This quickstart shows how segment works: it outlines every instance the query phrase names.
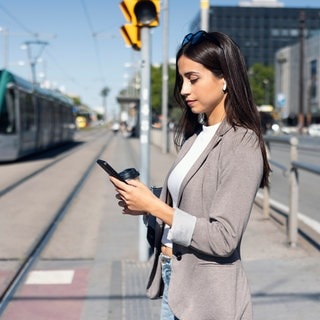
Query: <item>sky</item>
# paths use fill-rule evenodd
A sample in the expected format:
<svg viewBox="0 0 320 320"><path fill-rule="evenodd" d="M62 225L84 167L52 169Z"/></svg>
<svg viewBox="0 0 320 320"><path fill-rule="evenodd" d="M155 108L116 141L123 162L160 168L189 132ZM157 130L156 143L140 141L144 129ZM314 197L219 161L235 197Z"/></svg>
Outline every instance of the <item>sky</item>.
<svg viewBox="0 0 320 320"><path fill-rule="evenodd" d="M101 109L103 102L100 92L105 86L110 89L107 99L107 110L110 118L117 117L118 113L118 104L116 100L120 90L124 88L131 75L138 70L140 53L125 46L124 41L120 33L120 28L126 21L119 7L120 0L29 0L25 1L17 0L0 0L0 68L6 68L25 79L32 80L32 74L30 61L37 61L35 68L37 82L44 82L69 94L79 96L82 102L93 109ZM168 0L169 26L168 57L174 59L175 53L185 34L189 33L191 23L200 11L200 0ZM163 52L162 48L163 36L163 28L160 21L159 27L151 29L151 63L161 63ZM287 7L320 7L316 0L280 0ZM226 6L238 6L238 0L211 0L209 5Z"/></svg>

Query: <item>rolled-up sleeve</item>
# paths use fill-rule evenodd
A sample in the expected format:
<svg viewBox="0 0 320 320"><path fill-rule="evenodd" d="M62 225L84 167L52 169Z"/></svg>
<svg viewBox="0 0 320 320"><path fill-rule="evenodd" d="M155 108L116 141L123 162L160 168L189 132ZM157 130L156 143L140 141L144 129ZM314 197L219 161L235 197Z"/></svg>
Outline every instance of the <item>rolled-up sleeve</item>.
<svg viewBox="0 0 320 320"><path fill-rule="evenodd" d="M192 238L196 222L196 217L193 216L177 208L176 208L174 213L172 226L169 232L168 236L171 241L177 244L185 246L189 246L191 243Z"/></svg>

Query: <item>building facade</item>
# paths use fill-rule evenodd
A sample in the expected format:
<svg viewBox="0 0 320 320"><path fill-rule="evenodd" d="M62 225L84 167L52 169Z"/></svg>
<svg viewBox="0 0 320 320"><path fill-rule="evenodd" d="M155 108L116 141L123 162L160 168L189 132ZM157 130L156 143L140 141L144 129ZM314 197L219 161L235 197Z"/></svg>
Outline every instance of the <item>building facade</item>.
<svg viewBox="0 0 320 320"><path fill-rule="evenodd" d="M284 47L276 52L275 67L276 106L281 113L282 118L287 119L295 119L300 112L305 115L307 120L307 115L320 120L320 95L319 97L320 87L319 77L320 71L320 31L317 34L304 40L303 51L302 74L300 77L300 63L301 43L297 43L291 46Z"/></svg>
<svg viewBox="0 0 320 320"><path fill-rule="evenodd" d="M302 107L304 114L319 114L319 88L320 48L319 40L320 20L320 8L285 8L281 2L274 0L252 0L250 1L240 1L238 6L211 6L209 12L209 31L218 31L226 33L237 42L245 59L248 70L256 63L275 67L275 90L274 105L284 120L292 117L294 123ZM304 53L303 74L300 78L300 45L302 32L304 34L305 44ZM199 14L191 25L192 33L200 29L201 23Z"/></svg>
<svg viewBox="0 0 320 320"><path fill-rule="evenodd" d="M274 65L274 59L276 51L283 47L291 45L299 41L300 29L300 16L302 11L304 11L305 17L305 30L307 36L311 36L315 32L320 29L320 8L290 8L280 7L278 2L270 1L245 1L238 3L242 6L211 6L209 12L209 31L218 31L226 33L236 41L240 48L245 58L248 69L255 63L260 63L266 65ZM200 14L194 21L191 27L192 31L200 29ZM267 5L267 3L273 6L258 7L258 5Z"/></svg>

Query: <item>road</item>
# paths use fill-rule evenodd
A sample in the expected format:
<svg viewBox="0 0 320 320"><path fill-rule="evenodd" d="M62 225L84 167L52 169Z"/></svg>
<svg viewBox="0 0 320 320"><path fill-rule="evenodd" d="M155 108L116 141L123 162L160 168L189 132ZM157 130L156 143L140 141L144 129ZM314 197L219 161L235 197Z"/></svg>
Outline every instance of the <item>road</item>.
<svg viewBox="0 0 320 320"><path fill-rule="evenodd" d="M310 173L303 170L298 170L299 196L299 212L319 222L320 222L320 202L319 197L320 175ZM271 198L287 206L289 205L289 175L279 168L273 165L272 168L273 171L271 177L271 189L270 187ZM320 165L320 139L303 136L298 138L299 140L298 157L298 161L309 163L315 165ZM275 143L271 142L270 149L271 159L284 166L289 169L290 167L290 154L289 145Z"/></svg>

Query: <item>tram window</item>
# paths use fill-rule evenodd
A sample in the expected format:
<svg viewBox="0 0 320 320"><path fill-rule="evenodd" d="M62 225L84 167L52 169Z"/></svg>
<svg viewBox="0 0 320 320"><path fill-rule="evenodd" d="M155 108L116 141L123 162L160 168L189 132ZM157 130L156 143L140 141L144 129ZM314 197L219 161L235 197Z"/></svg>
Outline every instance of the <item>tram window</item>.
<svg viewBox="0 0 320 320"><path fill-rule="evenodd" d="M12 91L10 90L11 91L7 91L5 98L1 106L0 107L0 133L7 134L14 134L16 129L15 128L15 120L14 99L14 95Z"/></svg>
<svg viewBox="0 0 320 320"><path fill-rule="evenodd" d="M7 133L7 130L9 126L9 117L7 107L6 109L3 105L0 110L0 133Z"/></svg>
<svg viewBox="0 0 320 320"><path fill-rule="evenodd" d="M35 114L34 107L32 99L32 96L29 94L21 94L20 96L21 116L21 129L24 131L31 131L36 128L35 127Z"/></svg>
<svg viewBox="0 0 320 320"><path fill-rule="evenodd" d="M46 130L50 129L50 111L48 107L48 103L47 100L46 100L41 97L40 99L39 97L39 103L40 117L41 127L46 129Z"/></svg>

